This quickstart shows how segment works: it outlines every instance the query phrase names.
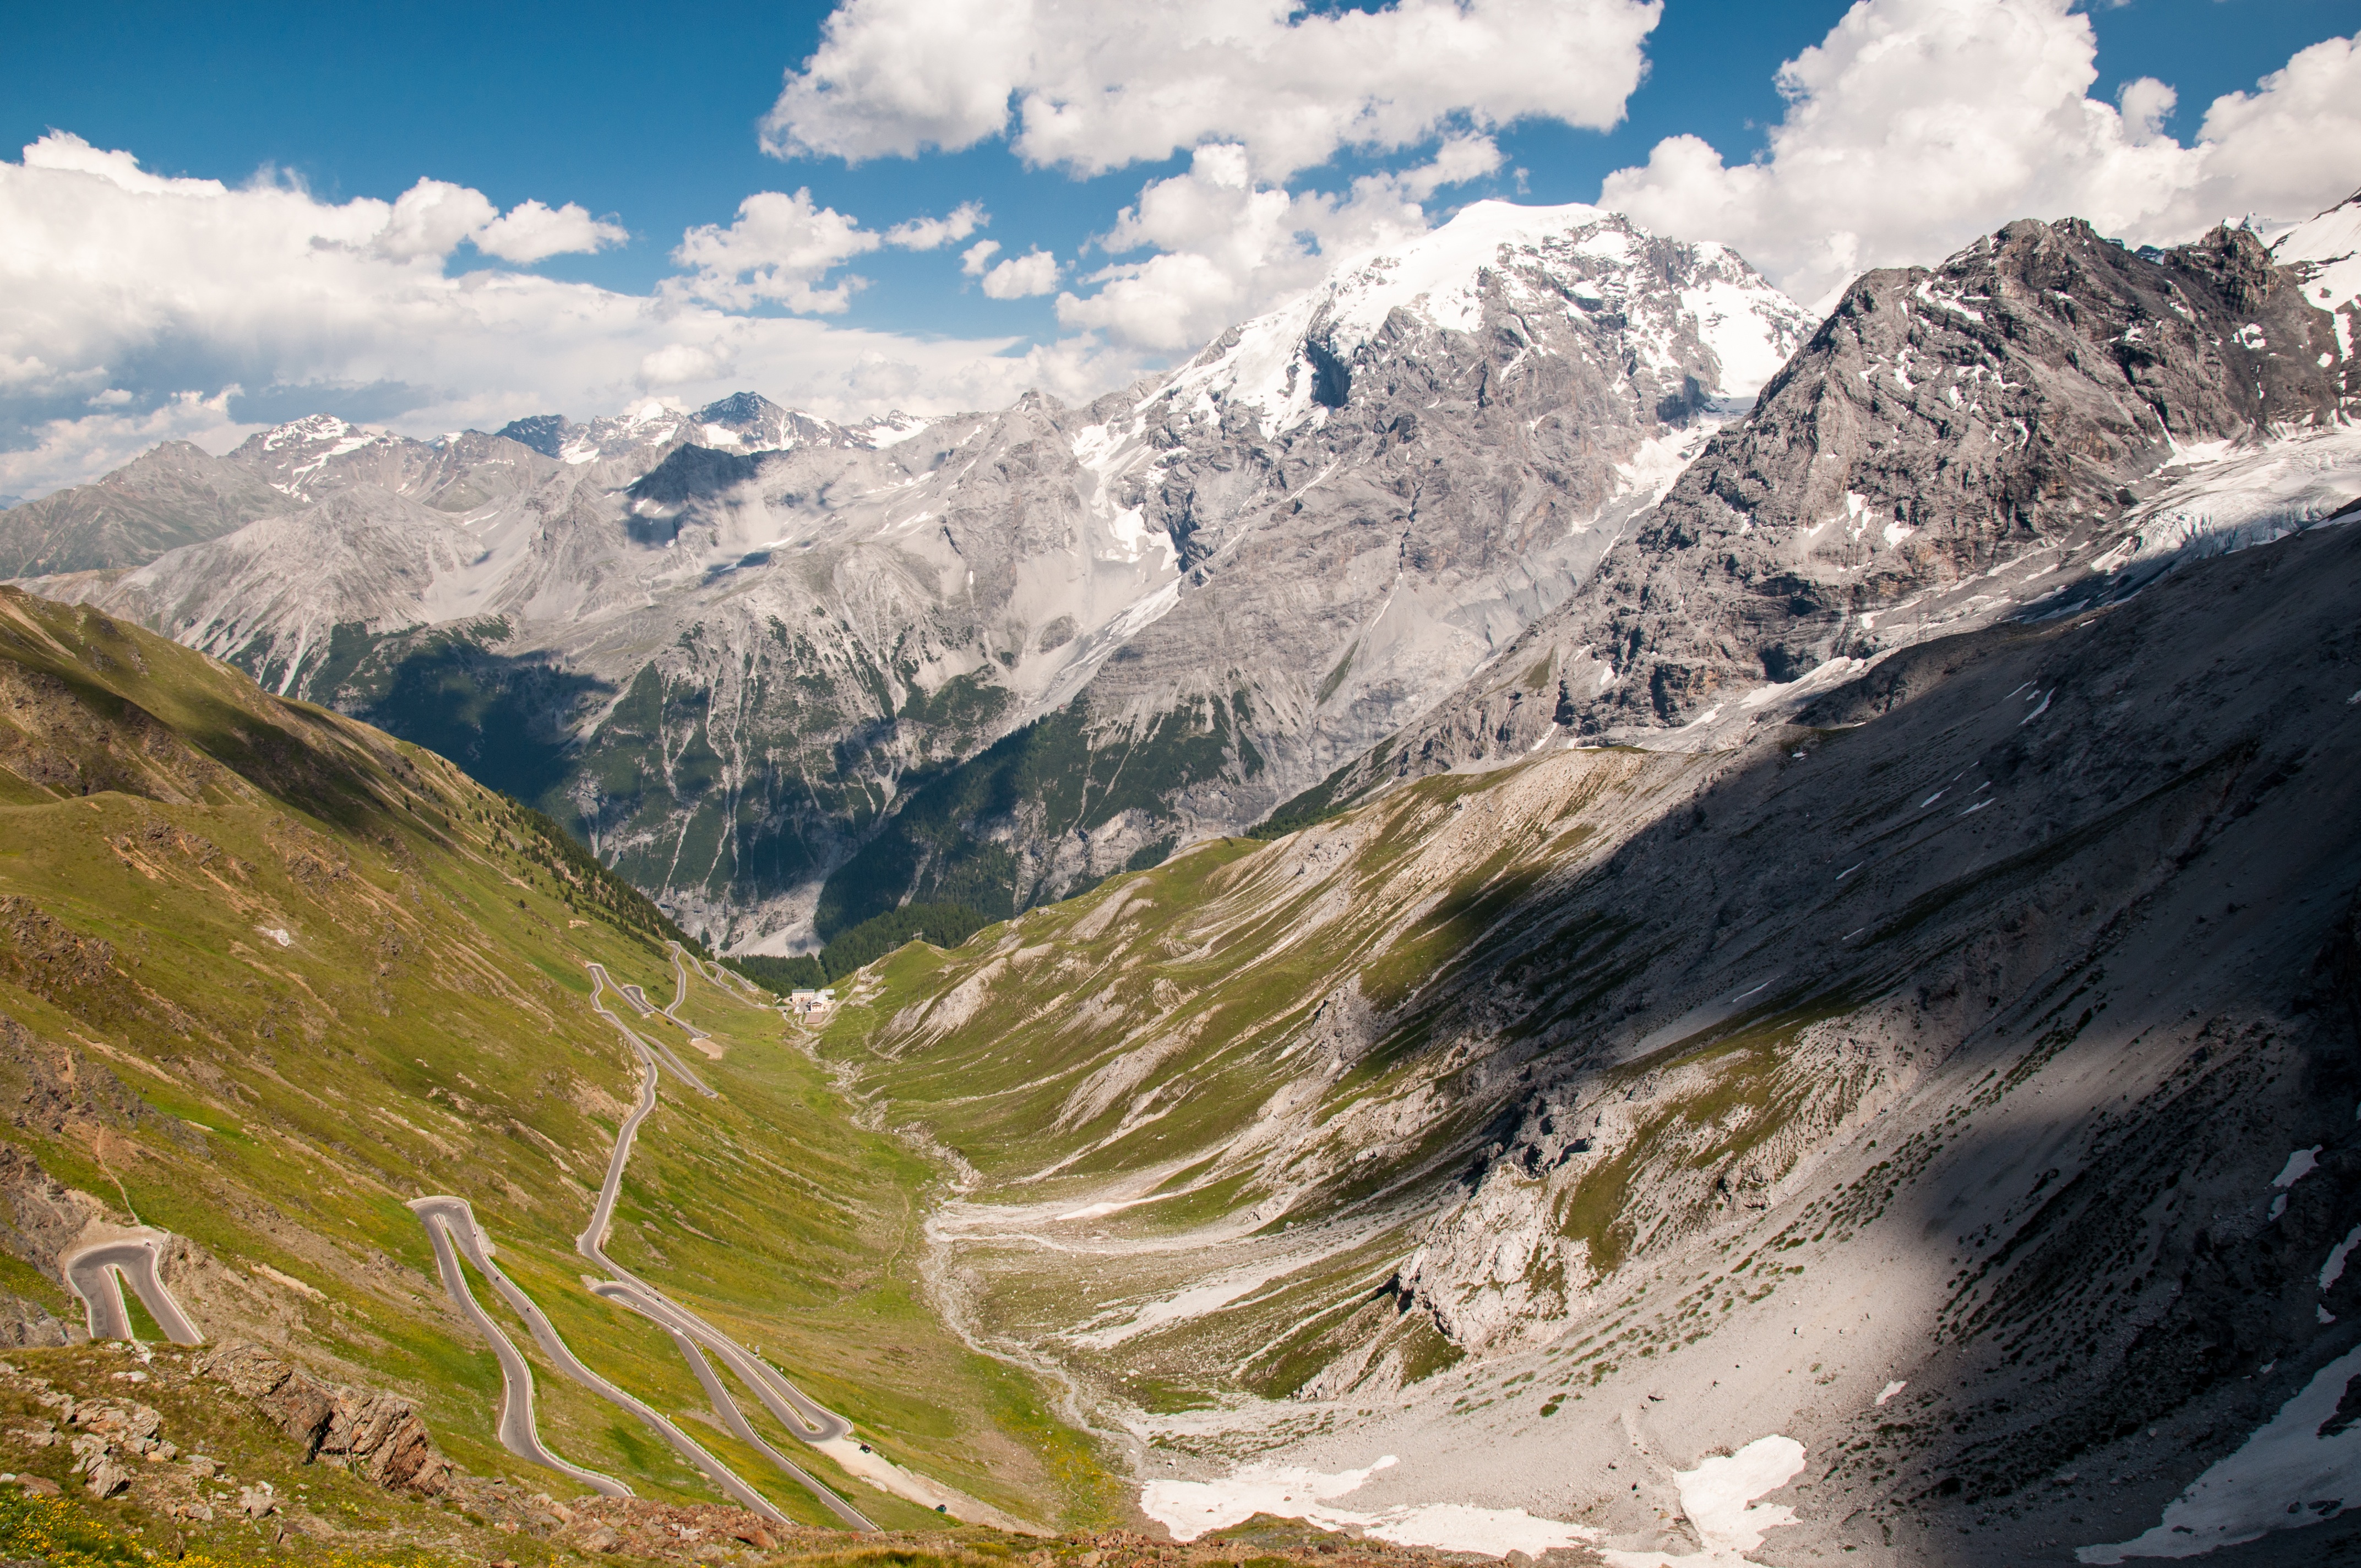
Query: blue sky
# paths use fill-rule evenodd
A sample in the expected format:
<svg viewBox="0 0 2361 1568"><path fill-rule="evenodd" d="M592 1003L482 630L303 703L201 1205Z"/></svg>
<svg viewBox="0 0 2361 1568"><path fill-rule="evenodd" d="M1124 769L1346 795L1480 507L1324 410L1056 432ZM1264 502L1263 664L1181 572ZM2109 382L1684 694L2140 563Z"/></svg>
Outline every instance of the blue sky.
<svg viewBox="0 0 2361 1568"><path fill-rule="evenodd" d="M1141 143L1093 173L1027 163L1005 134L913 157L768 156L758 132L787 74L820 49L830 6L709 3L689 11L642 5L184 7L146 4L16 8L0 149L65 132L98 152L127 152L146 173L302 191L338 235L359 222L356 198L390 203L424 179L480 192L493 208L575 203L629 236L595 250L510 260L447 242L439 268L596 286L617 310L670 290L672 319L703 322L670 360L620 327L610 366L519 333L506 358L546 363L495 392L461 351L436 357L368 339L368 279L326 283L309 336L279 313L259 349L253 329L209 344L184 280L159 280L159 339L131 343L114 328L0 334L0 361L42 367L0 387L0 490L38 488L87 471L217 402L208 445L245 427L233 414L344 397L357 416L423 425L546 403L580 417L642 393L692 397L737 381L830 410L1000 396L1028 377L1073 397L1126 378L1309 280L1325 253L1442 220L1466 200L1598 201L1602 190L1659 231L1730 240L1809 305L1858 266L1932 259L1995 221L2065 205L2136 237L2169 237L2243 205L2326 204L2361 180L2323 161L2348 123L2320 121L2304 169L2281 178L2256 148L2348 93L2342 55L2249 115L2245 155L2208 157L2197 136L2217 97L2244 91L2352 25L2350 0L2136 0L2081 12L2055 0L1875 0L1773 5L1667 0L1650 26L1639 0L1567 0L1558 15L1598 17L1598 47L1560 38L1570 81L1598 63L1589 107L1558 111L1520 76L1514 29L1408 117L1423 132L1277 157L1244 107L1214 108L1178 149ZM808 272L815 288L859 280L839 309L683 280L672 253L695 225L729 225L750 193L806 189L824 214L868 232L980 203L990 221L966 240L926 251L878 246ZM1190 147L1236 142L1250 192L1348 195L1356 178L1394 181L1362 211L1286 215L1250 255L1214 208L1115 253L1092 247L1155 181L1199 204L1221 181ZM956 79L961 59L1004 29L917 0L847 0ZM1060 269L1047 291L988 299L960 256L983 238L1002 247L983 266L1046 248ZM1773 132L1785 119L1791 136L1857 161L1862 195L1784 177ZM845 66L831 103L903 92L851 134L915 137L911 87ZM2058 126L2146 77L2171 88L2136 91L2142 124L2058 148ZM1957 103L1954 124L1907 146L1881 122L1928 94L1927 73ZM1968 194L1919 200L1917 166L1951 159L2001 170ZM1482 148L1490 171L1422 187L1413 171L1455 137ZM78 274L31 255L17 284L71 318ZM1775 73L1817 45L1831 59L1820 79L1783 97ZM1135 12L1185 30L1189 8L1139 1ZM1337 93L1402 97L1400 81L1373 76ZM1920 80L1882 60L1921 40ZM1108 265L1129 264L1130 303L1116 306ZM1161 57L1133 55L1124 82L1157 76ZM797 319L761 344L744 321ZM835 367L775 388L782 365ZM1700 138L1683 159L1650 160L1679 137ZM1962 151L1959 125L2003 133ZM236 276L211 280L216 298L236 298ZM1529 0L1470 0L1499 13ZM1110 113L1117 141L1139 128Z"/></svg>
<svg viewBox="0 0 2361 1568"><path fill-rule="evenodd" d="M811 56L829 5L708 0L690 13L642 4L401 6L117 5L21 8L11 22L12 87L0 111L0 147L16 148L53 128L137 153L150 170L239 181L266 166L294 172L323 197L395 197L423 175L478 188L503 207L531 197L577 202L631 230L629 245L595 256L554 258L538 270L642 293L674 270L666 257L689 225L725 221L749 192L809 186L818 201L879 226L981 199L994 216L987 233L1016 250L1035 242L1068 257L1106 225L1146 180L1184 165L1180 157L1085 180L1027 167L1003 144L906 159L770 159L760 150L755 127L787 68ZM1848 7L1842 0L1770 4L1670 0L1648 43L1650 70L1621 126L1607 133L1532 122L1500 137L1508 169L1454 195L1501 195L1535 203L1593 202L1607 172L1641 162L1660 137L1692 132L1735 163L1754 155L1783 108L1773 77L1780 63L1819 39ZM2205 104L2282 65L2297 49L2350 27L2351 8L2338 0L2136 0L2090 12L2100 39L2098 96L2111 101L2123 82L2147 74L2178 86L2181 104L2169 128L2190 130ZM986 302L939 253L866 258L855 319L903 332L1053 334L1058 326L1048 301ZM1305 182L1360 166L1349 157Z"/></svg>

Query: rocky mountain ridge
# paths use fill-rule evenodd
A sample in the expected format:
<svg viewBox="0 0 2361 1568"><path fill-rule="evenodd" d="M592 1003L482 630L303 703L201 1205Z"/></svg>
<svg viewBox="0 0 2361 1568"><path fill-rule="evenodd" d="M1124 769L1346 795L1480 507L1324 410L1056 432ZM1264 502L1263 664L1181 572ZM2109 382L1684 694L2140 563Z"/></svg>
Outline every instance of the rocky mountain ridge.
<svg viewBox="0 0 2361 1568"><path fill-rule="evenodd" d="M1807 320L1724 247L1664 241L1598 210L1485 203L1423 238L1351 262L1303 302L1230 334L1181 371L1075 411L1031 397L1002 414L837 427L742 396L686 415L655 406L579 428L548 417L428 444L377 436L324 416L268 432L223 461L269 488L270 514L113 576L40 579L41 591L90 599L247 667L275 689L335 703L434 746L560 817L694 928L741 948L796 946L917 895L1000 915L1257 817L1417 713L1556 602L1803 335Z"/></svg>
<svg viewBox="0 0 2361 1568"><path fill-rule="evenodd" d="M943 953L914 947L871 972L824 1043L890 1120L942 1148L961 1181L934 1223L945 1288L987 1341L1066 1370L1105 1424L1179 1456L1213 1502L1267 1475L1295 1483L1251 1494L1274 1511L1324 1485L1380 1519L1437 1501L1558 1520L1612 1563L1691 1550L1685 1476L1768 1442L1794 1459L1760 1487L1799 1518L1761 1561L1850 1550L1883 1563L2095 1561L2269 1536L2251 1562L2334 1562L2355 1533L2337 1515L2356 1462L2337 1410L2361 1385L2352 1245L2361 840L2352 831L2361 529L2330 524L2224 543L2125 598L1929 639L1820 690L1801 712L1715 749L1557 747L1494 768L1429 774L1272 843L1213 842Z"/></svg>
<svg viewBox="0 0 2361 1568"><path fill-rule="evenodd" d="M1335 799L1430 769L1509 758L1555 740L1711 746L1807 701L1817 686L1931 634L1989 621L2047 597L2060 604L2145 582L2176 553L2202 554L2235 532L2307 526L2355 499L2350 425L2361 410L2361 361L2352 350L2361 275L2350 275L2360 197L2282 236L2279 262L2249 231L2226 227L2178 250L2133 253L2078 223L2010 225L1938 267L1865 274L1742 423L1719 435L1576 595L1537 622L1488 672L1333 782ZM2110 587L2066 589L2093 573ZM2200 477L2223 464L2218 488Z"/></svg>

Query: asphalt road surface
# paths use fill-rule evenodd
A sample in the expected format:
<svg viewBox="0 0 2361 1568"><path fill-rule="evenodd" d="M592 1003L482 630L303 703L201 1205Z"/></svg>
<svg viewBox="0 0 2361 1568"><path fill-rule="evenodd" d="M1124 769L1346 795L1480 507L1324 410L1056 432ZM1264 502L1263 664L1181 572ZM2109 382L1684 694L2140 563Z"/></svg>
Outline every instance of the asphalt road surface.
<svg viewBox="0 0 2361 1568"><path fill-rule="evenodd" d="M638 986L620 986L594 961L592 1007L623 1034L643 1068L638 1102L619 1129L607 1172L577 1250L619 1277L590 1286L594 1293L645 1316L666 1332L695 1373L724 1424L856 1530L878 1528L827 1486L778 1453L752 1427L705 1356L709 1349L790 1431L815 1444L848 1436L850 1424L801 1394L779 1374L695 1314L613 1263L602 1249L639 1127L655 1109L662 1064L706 1097L717 1094L660 1043L643 1038L606 1004L604 992L614 989L645 1015L654 1013ZM464 1255L520 1316L544 1354L566 1376L637 1417L731 1498L769 1519L785 1522L785 1515L666 1418L590 1369L575 1355L534 1300L500 1270L466 1199L434 1195L410 1203L429 1234L447 1292L493 1345L504 1376L499 1439L513 1453L575 1477L609 1496L631 1495L622 1483L561 1460L540 1442L533 1416L532 1372L519 1350L474 1299L459 1264ZM669 1020L686 999L687 977L675 951L675 998L662 1014Z"/></svg>
<svg viewBox="0 0 2361 1568"><path fill-rule="evenodd" d="M540 1348L566 1376L640 1419L687 1461L742 1506L777 1522L790 1522L781 1511L662 1414L596 1373L577 1357L531 1296L507 1277L492 1260L470 1209L463 1199L445 1198L419 1200L411 1206L436 1205L436 1217L445 1221L441 1229L522 1318ZM569 1473L587 1474L561 1464Z"/></svg>
<svg viewBox="0 0 2361 1568"><path fill-rule="evenodd" d="M171 1238L162 1232L99 1243L70 1251L60 1259L60 1273L85 1307L92 1339L131 1340L134 1336L119 1282L126 1278L163 1332L174 1343L191 1346L203 1343L203 1337L162 1283L159 1270L159 1253Z"/></svg>
<svg viewBox="0 0 2361 1568"><path fill-rule="evenodd" d="M739 1404L712 1369L701 1349L679 1330L669 1330L670 1337L697 1376L715 1411L735 1436L765 1455L782 1472L796 1479L851 1528L870 1532L878 1528L837 1494L783 1455L748 1423ZM594 1288L594 1292L644 1310L629 1298L614 1294L619 1288L612 1285Z"/></svg>
<svg viewBox="0 0 2361 1568"><path fill-rule="evenodd" d="M640 1036L603 1003L602 991L609 988L626 994L639 991L640 987L618 985L598 962L586 964L594 978L593 1008L618 1028L644 1055L653 1053L685 1082L708 1098L717 1098L717 1093L675 1056L661 1040L652 1040ZM644 1095L652 1105L653 1081L645 1089ZM642 1013L652 1015L657 1011L651 1006L642 1005Z"/></svg>
<svg viewBox="0 0 2361 1568"><path fill-rule="evenodd" d="M499 1324L487 1314L474 1297L457 1260L456 1248L465 1248L473 1262L483 1251L470 1206L463 1200L443 1195L414 1200L409 1205L427 1230L445 1289L461 1311L490 1341L504 1380L497 1435L503 1447L518 1456L564 1474L610 1497L634 1495L622 1482L569 1463L546 1448L539 1438L533 1410L533 1382L530 1365ZM489 1279L493 1276L487 1257L478 1265Z"/></svg>

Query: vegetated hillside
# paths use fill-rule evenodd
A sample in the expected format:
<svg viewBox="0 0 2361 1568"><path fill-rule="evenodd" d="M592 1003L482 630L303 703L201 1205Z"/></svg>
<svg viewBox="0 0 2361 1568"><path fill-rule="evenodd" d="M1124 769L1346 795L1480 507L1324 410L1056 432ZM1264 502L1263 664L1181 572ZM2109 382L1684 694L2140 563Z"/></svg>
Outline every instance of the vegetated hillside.
<svg viewBox="0 0 2361 1568"><path fill-rule="evenodd" d="M1825 693L1794 722L1713 752L1562 748L1496 771L1434 775L1275 842L1218 841L941 953L914 947L877 968L827 1038L894 1121L925 1130L971 1173L939 1224L979 1330L1067 1366L1101 1406L1170 1453L1216 1464L1260 1451L1334 1471L1402 1455L1353 1506L1451 1500L1581 1519L1620 1545L1681 1544L1671 1473L1775 1431L1805 1444L1784 1553L1860 1546L1872 1562L2039 1562L2176 1525L2259 1533L2309 1523L2337 1508L2230 1457L2299 1392L2334 1410L2361 1356L2361 1277L2337 1267L2360 1195L2361 934L2361 529L2329 527L2181 567L2126 595L2092 577L2077 611L1933 640ZM2334 1422L2289 1437L2282 1478L2347 1465ZM2162 1510L2214 1465L2208 1519ZM2345 1530L2276 1539L2274 1563Z"/></svg>
<svg viewBox="0 0 2361 1568"><path fill-rule="evenodd" d="M2171 251L2135 253L2071 220L2013 223L1937 266L1864 273L1740 425L1719 434L1581 589L1509 645L1496 663L1376 752L1342 769L1332 796L1477 758L1515 756L1553 732L1638 740L1777 699L1779 688L1845 673L1854 662L2009 610L2130 535L2165 533L2183 521L2154 507L2168 469L2262 440L2343 428L2361 407L2361 358L2354 357L2352 283L2314 290L2315 262L2277 263L2250 232L2224 228Z"/></svg>
<svg viewBox="0 0 2361 1568"><path fill-rule="evenodd" d="M467 1470L568 1497L580 1485L513 1458L493 1442L502 1382L489 1346L449 1303L412 1198L438 1192L469 1200L502 1265L595 1370L667 1413L708 1404L675 1343L646 1320L587 1293L575 1245L641 1078L623 1036L592 1009L591 960L664 1003L675 991L663 916L544 822L431 754L325 710L269 696L231 668L134 626L0 589L0 1179L14 1223L0 1231L0 1286L22 1342L54 1341L70 1305L57 1271L60 1251L95 1226L143 1222L181 1236L164 1279L209 1339L255 1338L335 1379L414 1399L444 1449ZM711 1085L712 1096L686 1091L669 1063L626 1170L609 1253L761 1353L900 1464L1025 1518L1093 1518L1106 1508L1093 1453L1049 1417L1029 1380L969 1351L929 1313L917 1278L917 1203L929 1171L893 1140L855 1128L819 1067L783 1038L779 1014L699 970L681 972L683 1025L656 1015L634 1025ZM558 1453L658 1499L722 1500L641 1423L557 1373L481 1277L474 1291L536 1364L541 1434ZM756 1429L884 1526L942 1520L851 1475L756 1412ZM750 1446L696 1417L687 1429L796 1520L836 1521Z"/></svg>

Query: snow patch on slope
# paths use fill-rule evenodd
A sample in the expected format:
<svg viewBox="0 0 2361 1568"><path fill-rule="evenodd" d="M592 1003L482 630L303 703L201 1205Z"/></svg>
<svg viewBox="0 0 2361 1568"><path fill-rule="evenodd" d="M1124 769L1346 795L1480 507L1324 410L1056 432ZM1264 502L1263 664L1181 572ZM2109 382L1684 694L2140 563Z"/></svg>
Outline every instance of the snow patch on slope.
<svg viewBox="0 0 2361 1568"><path fill-rule="evenodd" d="M2361 429L2345 426L2290 436L2243 453L2187 452L2175 466L2189 476L2133 514L2128 564L2156 562L2170 556L2191 560L2235 552L2315 526L2361 499Z"/></svg>
<svg viewBox="0 0 2361 1568"><path fill-rule="evenodd" d="M2348 1380L2361 1375L2361 1349L2332 1361L2237 1451L2207 1469L2166 1508L2158 1525L2132 1541L2084 1546L2076 1552L2080 1563L2117 1564L2132 1558L2188 1558L2261 1538L2268 1532L2320 1522L2361 1503L2361 1422L2336 1427L2337 1409Z"/></svg>
<svg viewBox="0 0 2361 1568"><path fill-rule="evenodd" d="M2361 299L2361 194L2356 195L2282 235L2271 247L2272 258L2282 265L2309 263L2312 271L2303 286L2303 298L2325 311L2337 312ZM2341 351L2350 358L2349 327L2341 313L2338 334Z"/></svg>
<svg viewBox="0 0 2361 1568"><path fill-rule="evenodd" d="M1327 1508L1327 1501L1355 1490L1375 1474L1400 1463L1389 1454L1360 1469L1326 1474L1298 1466L1253 1465L1221 1482L1159 1481L1143 1487L1141 1509L1169 1529L1176 1541L1190 1541L1209 1531L1235 1527L1259 1514L1297 1519L1329 1530L1356 1530L1365 1535L1398 1544L1503 1557L1513 1552L1537 1557L1547 1551L1594 1541L1597 1534L1585 1527L1530 1515L1522 1509L1493 1509L1452 1503L1409 1505L1367 1513Z"/></svg>
<svg viewBox="0 0 2361 1568"><path fill-rule="evenodd" d="M1326 1530L1351 1530L1396 1544L1501 1557L1518 1552L1535 1558L1551 1550L1597 1543L1599 1534L1587 1527L1530 1514L1521 1508L1488 1508L1455 1503L1410 1504L1362 1513L1327 1506L1400 1462L1389 1454L1362 1468L1333 1473L1267 1463L1249 1465L1219 1481L1152 1481L1141 1490L1141 1508L1183 1542L1244 1523L1257 1514L1301 1519ZM1806 1450L1793 1439L1774 1433L1674 1475L1684 1512L1706 1549L1700 1553L1606 1550L1599 1554L1613 1568L1745 1568L1768 1530L1795 1522L1792 1508L1755 1502L1803 1472Z"/></svg>
<svg viewBox="0 0 2361 1568"><path fill-rule="evenodd" d="M1775 1433L1752 1442L1730 1455L1708 1458L1693 1470L1675 1474L1683 1510L1706 1547L1703 1552L1677 1555L1658 1552L1606 1551L1600 1554L1614 1568L1743 1568L1768 1531L1796 1521L1793 1508L1754 1501L1787 1484L1804 1470L1806 1452L1798 1441Z"/></svg>

